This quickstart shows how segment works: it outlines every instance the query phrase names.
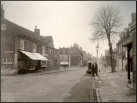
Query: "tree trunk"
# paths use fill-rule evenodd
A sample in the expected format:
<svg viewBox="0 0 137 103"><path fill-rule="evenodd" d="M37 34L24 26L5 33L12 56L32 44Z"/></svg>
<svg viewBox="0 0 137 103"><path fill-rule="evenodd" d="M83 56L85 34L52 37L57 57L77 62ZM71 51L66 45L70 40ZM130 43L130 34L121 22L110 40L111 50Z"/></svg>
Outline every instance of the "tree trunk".
<svg viewBox="0 0 137 103"><path fill-rule="evenodd" d="M113 52L112 48L110 48L111 60L111 72L115 72L115 65L113 56Z"/></svg>
<svg viewBox="0 0 137 103"><path fill-rule="evenodd" d="M115 69L113 61L113 53L112 46L110 38L110 34L107 34L109 47L109 51L111 56L111 72L115 72Z"/></svg>

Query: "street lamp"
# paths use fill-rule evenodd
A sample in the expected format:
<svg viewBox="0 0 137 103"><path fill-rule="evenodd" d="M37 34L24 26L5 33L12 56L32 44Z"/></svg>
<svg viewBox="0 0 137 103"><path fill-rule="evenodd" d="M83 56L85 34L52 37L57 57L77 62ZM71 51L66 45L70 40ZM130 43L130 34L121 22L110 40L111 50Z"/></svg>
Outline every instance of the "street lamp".
<svg viewBox="0 0 137 103"><path fill-rule="evenodd" d="M98 54L99 48L98 43L96 47L97 55L97 65L98 63Z"/></svg>
<svg viewBox="0 0 137 103"><path fill-rule="evenodd" d="M97 53L97 57L98 59L98 54L99 46L97 44L96 49Z"/></svg>

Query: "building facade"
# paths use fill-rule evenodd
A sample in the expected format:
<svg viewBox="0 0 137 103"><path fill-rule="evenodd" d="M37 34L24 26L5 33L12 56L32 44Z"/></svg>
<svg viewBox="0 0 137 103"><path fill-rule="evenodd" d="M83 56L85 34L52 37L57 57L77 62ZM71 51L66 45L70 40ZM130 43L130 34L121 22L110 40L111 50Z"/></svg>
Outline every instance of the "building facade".
<svg viewBox="0 0 137 103"><path fill-rule="evenodd" d="M70 59L71 57L70 62L71 66L83 66L83 52L81 47L79 47L75 42L72 48L71 46L71 50L70 48L71 52Z"/></svg>
<svg viewBox="0 0 137 103"><path fill-rule="evenodd" d="M133 74L133 87L136 91L136 13L132 13L131 16L131 23L129 25L129 29L132 36L132 60Z"/></svg>
<svg viewBox="0 0 137 103"><path fill-rule="evenodd" d="M44 69L51 68L48 58L50 58L50 56L48 56L48 49L50 41L46 40L48 39L40 35L40 29L37 29L37 27L35 27L34 32L29 30L14 23L4 18L4 11L2 6L1 11L1 74L8 74L19 73L20 70L40 70ZM58 53L56 57L54 56L52 59L59 61L59 58ZM53 47L54 51L57 52L59 51ZM57 64L55 63L54 63L55 65Z"/></svg>
<svg viewBox="0 0 137 103"><path fill-rule="evenodd" d="M84 53L86 52L83 53L81 46L80 48L75 42L72 48L72 46L69 48L62 47L64 48L59 48L60 54L59 59L60 57L60 65L64 66L62 65L70 67L73 66L85 66L87 62L86 60L88 59L87 55L85 54ZM84 59L84 55L86 55L85 57ZM85 62L84 60L85 58Z"/></svg>

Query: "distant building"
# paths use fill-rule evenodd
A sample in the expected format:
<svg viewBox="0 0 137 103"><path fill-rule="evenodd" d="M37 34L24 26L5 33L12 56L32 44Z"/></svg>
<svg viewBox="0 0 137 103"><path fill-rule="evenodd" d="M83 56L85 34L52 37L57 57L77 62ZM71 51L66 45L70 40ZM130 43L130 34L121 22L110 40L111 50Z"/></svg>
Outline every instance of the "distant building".
<svg viewBox="0 0 137 103"><path fill-rule="evenodd" d="M72 66L83 66L84 64L83 59L83 55L84 55L81 47L79 47L76 43L75 43L72 48L72 46L69 48L64 48L66 47L60 48L59 47L60 54L59 59L60 57L60 65L69 66L69 67Z"/></svg>
<svg viewBox="0 0 137 103"><path fill-rule="evenodd" d="M70 48L71 52L71 66L83 66L83 53L82 48L79 48L79 47L75 42L72 48L71 46L71 50Z"/></svg>
<svg viewBox="0 0 137 103"><path fill-rule="evenodd" d="M62 66L66 66L70 67L71 66L70 64L71 60L70 62L71 58L70 60L71 56L70 58L70 51L71 53L70 48L68 48L62 47L64 48L59 48L60 53L59 57L60 65Z"/></svg>

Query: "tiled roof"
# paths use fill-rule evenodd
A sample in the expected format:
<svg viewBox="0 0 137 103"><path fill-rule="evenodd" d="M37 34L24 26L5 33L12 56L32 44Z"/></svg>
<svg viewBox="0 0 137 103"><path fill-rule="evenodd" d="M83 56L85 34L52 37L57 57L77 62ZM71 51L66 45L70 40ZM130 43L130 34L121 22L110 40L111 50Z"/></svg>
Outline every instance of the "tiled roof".
<svg viewBox="0 0 137 103"><path fill-rule="evenodd" d="M46 40L41 36L37 35L32 31L29 30L14 23L6 19L4 19L4 20L12 29L15 33L15 35L20 36L24 38L34 39L39 41L46 42Z"/></svg>
<svg viewBox="0 0 137 103"><path fill-rule="evenodd" d="M52 36L44 36L44 37L48 43L49 41L52 42L53 42L53 40Z"/></svg>

